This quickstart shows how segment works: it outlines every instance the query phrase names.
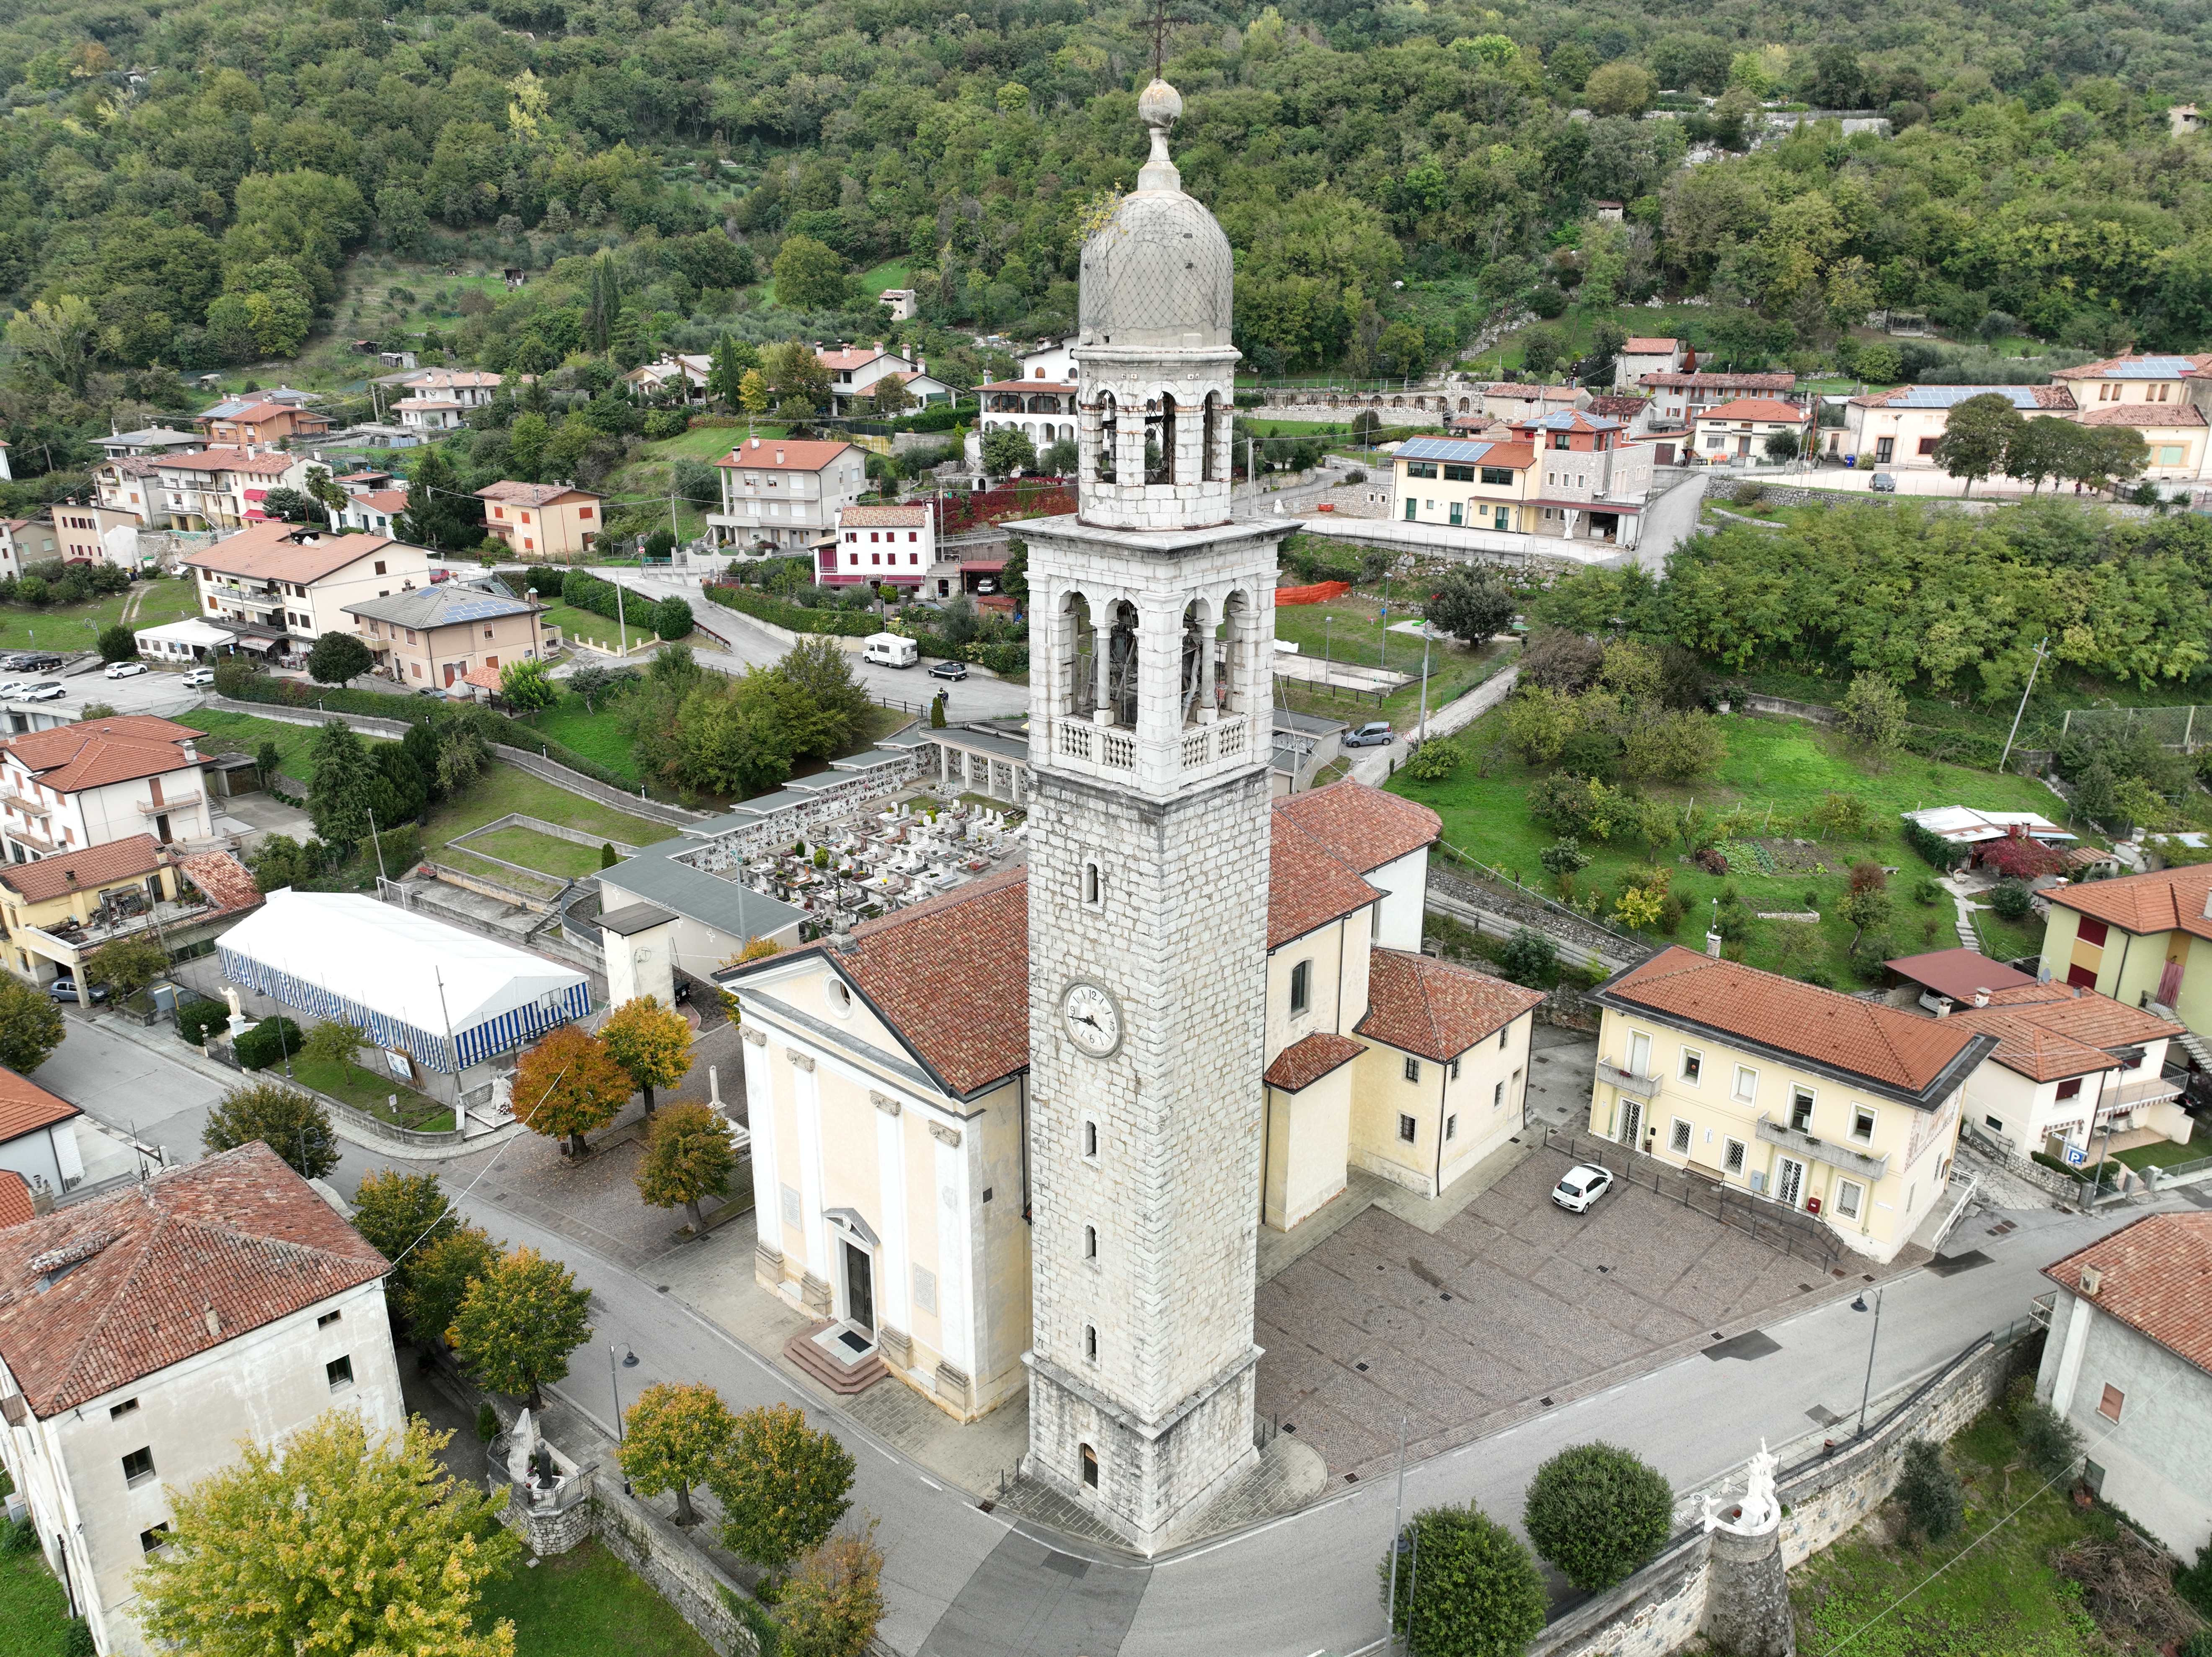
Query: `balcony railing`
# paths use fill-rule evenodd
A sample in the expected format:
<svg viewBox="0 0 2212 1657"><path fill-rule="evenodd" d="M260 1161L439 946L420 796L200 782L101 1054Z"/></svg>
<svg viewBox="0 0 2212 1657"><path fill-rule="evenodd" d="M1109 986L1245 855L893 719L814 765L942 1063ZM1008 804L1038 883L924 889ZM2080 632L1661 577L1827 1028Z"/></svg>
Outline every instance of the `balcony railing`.
<svg viewBox="0 0 2212 1657"><path fill-rule="evenodd" d="M1759 1139L1778 1145L1801 1156L1855 1173L1871 1182L1879 1181L1887 1172L1887 1155L1872 1156L1823 1140L1801 1130L1781 1124L1762 1115L1755 1126Z"/></svg>
<svg viewBox="0 0 2212 1657"><path fill-rule="evenodd" d="M1660 1086L1659 1077L1638 1073L1611 1060L1600 1059L1596 1066L1597 1079L1626 1092L1647 1100L1656 1096Z"/></svg>
<svg viewBox="0 0 2212 1657"><path fill-rule="evenodd" d="M151 816L197 808L203 803L203 796L196 794L191 796L162 800L149 800L137 802L137 809L143 816Z"/></svg>
<svg viewBox="0 0 2212 1657"><path fill-rule="evenodd" d="M2027 1317L2030 1324L2036 1327L2048 1329L2053 1312L2057 1291L2054 1290L2036 1296L2033 1299Z"/></svg>
<svg viewBox="0 0 2212 1657"><path fill-rule="evenodd" d="M2099 1103L2100 1118L2111 1112L2177 1097L2185 1089L2185 1077L2179 1075L2167 1075L2154 1078L2126 1083L2108 1090Z"/></svg>

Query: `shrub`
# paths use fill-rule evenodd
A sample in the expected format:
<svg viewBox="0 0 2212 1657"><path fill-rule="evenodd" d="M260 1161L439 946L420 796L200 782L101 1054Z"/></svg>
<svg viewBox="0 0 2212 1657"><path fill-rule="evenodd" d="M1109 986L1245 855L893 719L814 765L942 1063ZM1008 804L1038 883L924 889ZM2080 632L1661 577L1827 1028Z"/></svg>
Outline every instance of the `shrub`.
<svg viewBox="0 0 2212 1657"><path fill-rule="evenodd" d="M1377 1567L1382 1586L1377 1595L1395 1606L1395 1634L1406 1635L1407 1648L1433 1657L1486 1657L1520 1651L1543 1626L1547 1607L1542 1578L1528 1550L1511 1533L1471 1504L1464 1508L1437 1508L1418 1512L1409 1524L1409 1546L1394 1546Z"/></svg>
<svg viewBox="0 0 2212 1657"><path fill-rule="evenodd" d="M1806 826L1819 839L1866 839L1872 834L1873 822L1872 811L1863 796L1827 791L1806 818Z"/></svg>
<svg viewBox="0 0 2212 1657"><path fill-rule="evenodd" d="M1601 1591L1631 1575L1657 1552L1668 1534L1673 1505L1672 1490L1664 1477L1626 1448L1599 1442L1569 1448L1541 1466L1528 1486L1523 1525L1540 1557L1559 1568L1574 1586L1586 1592Z"/></svg>
<svg viewBox="0 0 2212 1657"><path fill-rule="evenodd" d="M1556 877L1565 879L1587 866L1591 861L1590 855L1583 851L1578 840L1572 836L1562 836L1540 853L1539 859L1544 868Z"/></svg>
<svg viewBox="0 0 2212 1657"><path fill-rule="evenodd" d="M2016 922L2027 919L2033 912L2031 887L2015 878L1999 882L1990 893L1990 905L1998 916L2005 920Z"/></svg>
<svg viewBox="0 0 2212 1657"><path fill-rule="evenodd" d="M1728 858L1717 848L1708 847L1692 853L1692 862L1701 871L1712 875L1725 875L1729 870Z"/></svg>
<svg viewBox="0 0 2212 1657"><path fill-rule="evenodd" d="M1745 482L1738 484L1733 493L1732 498L1735 504L1744 506L1756 505L1764 500L1765 492L1763 485L1752 482Z"/></svg>
<svg viewBox="0 0 2212 1657"><path fill-rule="evenodd" d="M190 1045L199 1046L205 1044L210 1029L225 1025L229 1017L226 1004L217 1001L203 999L181 1004L175 1013L179 1036Z"/></svg>
<svg viewBox="0 0 2212 1657"><path fill-rule="evenodd" d="M653 607L651 617L653 628L657 636L663 640L673 640L687 637L694 629L694 614L688 601L678 596L670 596Z"/></svg>
<svg viewBox="0 0 2212 1657"><path fill-rule="evenodd" d="M1903 834L1907 844L1933 867L1947 872L1959 866L1967 859L1966 847L1946 840L1918 823L1908 821L1904 824Z"/></svg>
<svg viewBox="0 0 2212 1657"><path fill-rule="evenodd" d="M137 652L132 629L118 623L100 630L97 639L97 647L102 661L111 663L131 659Z"/></svg>
<svg viewBox="0 0 2212 1657"><path fill-rule="evenodd" d="M2202 1613L2212 1618L2212 1545L2198 1547L2194 1565L2175 1571L2173 1585L2182 1599ZM2212 1630L2198 1634L2182 1648L2181 1657L2212 1657Z"/></svg>
<svg viewBox="0 0 2212 1657"><path fill-rule="evenodd" d="M1902 1475L1896 1494L1913 1527L1927 1543L1940 1542L1957 1529L1964 1514L1964 1493L1957 1475L1944 1463L1940 1443L1919 1437L1906 1446Z"/></svg>
<svg viewBox="0 0 2212 1657"><path fill-rule="evenodd" d="M1425 742L1407 762L1405 770L1415 780L1428 782L1440 781L1449 777L1464 760L1464 751L1448 739L1438 737Z"/></svg>
<svg viewBox="0 0 2212 1657"><path fill-rule="evenodd" d="M1549 937L1522 926L1497 950L1495 960L1508 980L1529 988L1548 988L1558 983L1559 973L1558 950Z"/></svg>
<svg viewBox="0 0 2212 1657"><path fill-rule="evenodd" d="M2032 1398L2022 1402L2016 1412L2015 1425L2021 1450L2031 1468L2047 1479L2063 1477L2079 1460L2083 1451L2079 1432L2046 1403Z"/></svg>
<svg viewBox="0 0 2212 1657"><path fill-rule="evenodd" d="M242 1068L256 1071L302 1053L303 1035L300 1026L288 1017L278 1016L264 1018L237 1038L234 1049Z"/></svg>
<svg viewBox="0 0 2212 1657"><path fill-rule="evenodd" d="M500 1420L493 1405L488 1401L481 1404L474 1423L476 1434L481 1441L488 1444L498 1436L501 1429Z"/></svg>

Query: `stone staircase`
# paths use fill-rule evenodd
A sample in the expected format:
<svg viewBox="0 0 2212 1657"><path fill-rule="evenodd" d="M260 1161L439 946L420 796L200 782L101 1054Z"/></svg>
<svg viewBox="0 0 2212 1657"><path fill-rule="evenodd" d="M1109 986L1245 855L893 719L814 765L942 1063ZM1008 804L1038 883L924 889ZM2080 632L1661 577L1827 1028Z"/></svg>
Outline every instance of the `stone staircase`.
<svg viewBox="0 0 2212 1657"><path fill-rule="evenodd" d="M835 1393L849 1396L860 1393L890 1374L887 1366L873 1346L850 1363L842 1363L816 1338L837 1326L834 1320L823 1320L789 1337L783 1345L784 1355L811 1378Z"/></svg>

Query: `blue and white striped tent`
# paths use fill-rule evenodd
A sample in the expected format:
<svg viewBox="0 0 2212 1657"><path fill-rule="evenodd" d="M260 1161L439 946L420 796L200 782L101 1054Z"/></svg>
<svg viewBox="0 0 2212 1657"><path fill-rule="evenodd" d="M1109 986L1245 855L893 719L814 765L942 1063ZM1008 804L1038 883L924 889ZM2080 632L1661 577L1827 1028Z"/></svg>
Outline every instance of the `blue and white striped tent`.
<svg viewBox="0 0 2212 1657"><path fill-rule="evenodd" d="M317 1019L356 1023L382 1048L404 1053L436 1073L456 1073L526 1044L547 1030L584 1017L590 1009L588 980L581 972L358 894L301 893L286 889L270 894L263 907L222 937L217 949L226 978Z"/></svg>

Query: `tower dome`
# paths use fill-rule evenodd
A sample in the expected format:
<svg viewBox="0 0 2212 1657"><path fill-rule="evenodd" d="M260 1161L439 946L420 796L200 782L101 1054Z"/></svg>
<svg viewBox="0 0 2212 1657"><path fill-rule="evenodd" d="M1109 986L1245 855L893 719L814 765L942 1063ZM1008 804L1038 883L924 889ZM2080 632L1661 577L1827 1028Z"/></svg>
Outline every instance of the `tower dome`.
<svg viewBox="0 0 2212 1657"><path fill-rule="evenodd" d="M1140 96L1139 114L1151 131L1152 152L1133 191L1122 198L1110 219L1086 241L1081 257L1079 325L1084 344L1115 348L1223 348L1230 344L1233 294L1233 260L1228 240L1216 219L1203 205L1183 193L1167 149L1167 132L1182 111L1181 97L1169 83L1155 79Z"/></svg>

